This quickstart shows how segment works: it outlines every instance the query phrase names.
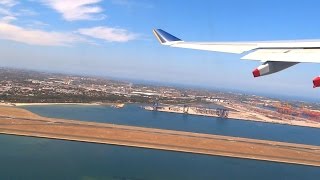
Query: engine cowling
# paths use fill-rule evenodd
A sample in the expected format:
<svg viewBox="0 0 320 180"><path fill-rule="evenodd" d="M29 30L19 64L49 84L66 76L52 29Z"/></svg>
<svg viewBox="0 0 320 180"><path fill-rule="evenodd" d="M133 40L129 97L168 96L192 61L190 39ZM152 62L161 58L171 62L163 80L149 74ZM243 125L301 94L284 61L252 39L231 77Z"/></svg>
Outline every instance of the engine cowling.
<svg viewBox="0 0 320 180"><path fill-rule="evenodd" d="M320 87L320 76L317 77L313 79L313 83L314 87L313 85L314 88Z"/></svg>
<svg viewBox="0 0 320 180"><path fill-rule="evenodd" d="M266 75L278 72L288 68L297 64L299 63L297 62L288 62L272 61L268 61L266 62L258 67L259 68L254 69L253 72L252 71L254 77L257 77Z"/></svg>

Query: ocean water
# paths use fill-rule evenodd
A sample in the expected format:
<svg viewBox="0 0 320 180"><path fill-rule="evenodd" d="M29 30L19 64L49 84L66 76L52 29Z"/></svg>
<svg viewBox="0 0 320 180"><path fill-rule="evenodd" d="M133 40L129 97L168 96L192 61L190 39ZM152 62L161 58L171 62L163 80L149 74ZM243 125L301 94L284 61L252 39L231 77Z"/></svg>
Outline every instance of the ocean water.
<svg viewBox="0 0 320 180"><path fill-rule="evenodd" d="M251 138L269 140L271 140L316 145L320 145L320 129L276 124L239 120L225 119L210 117L188 115L171 113L147 111L142 109L140 105L129 105L122 109L117 109L106 106L66 106L28 106L26 109L46 117L50 117L88 121L111 123L117 124L156 128L204 133Z"/></svg>
<svg viewBox="0 0 320 180"><path fill-rule="evenodd" d="M24 137L0 135L0 179L85 179L143 180L154 179L180 179L184 180L211 179L311 179L317 180L320 176L320 168L305 166L241 159L173 152L136 148L106 145ZM245 121L220 119L175 114L143 111L138 105L130 105L122 109L117 109L101 106L31 106L25 108L44 116L113 123L149 127L228 135L254 138L276 140L309 144L320 145L320 130L318 129L269 124Z"/></svg>

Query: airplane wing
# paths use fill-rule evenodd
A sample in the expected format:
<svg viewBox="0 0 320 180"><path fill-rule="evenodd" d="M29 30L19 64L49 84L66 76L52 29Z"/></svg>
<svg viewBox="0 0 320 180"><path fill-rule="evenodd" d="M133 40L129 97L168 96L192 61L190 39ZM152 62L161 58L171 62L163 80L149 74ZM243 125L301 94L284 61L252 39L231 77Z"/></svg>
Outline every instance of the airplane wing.
<svg viewBox="0 0 320 180"><path fill-rule="evenodd" d="M254 42L212 42L208 43L204 42L186 42L160 29L154 29L153 32L161 44L163 45L180 48L186 48L200 50L213 51L218 52L240 54L245 54L241 59L248 60L256 60L264 62L262 65L253 70L253 76L257 77L275 73L285 69L302 62L305 63L320 63L320 40L311 40L289 41L276 41ZM320 76L313 80L314 87L320 87Z"/></svg>

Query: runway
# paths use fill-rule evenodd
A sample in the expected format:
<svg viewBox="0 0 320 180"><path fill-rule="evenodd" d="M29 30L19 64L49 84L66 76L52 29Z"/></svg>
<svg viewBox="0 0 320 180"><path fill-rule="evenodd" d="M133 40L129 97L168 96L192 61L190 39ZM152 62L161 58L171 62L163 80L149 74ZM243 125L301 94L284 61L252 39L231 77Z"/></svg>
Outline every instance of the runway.
<svg viewBox="0 0 320 180"><path fill-rule="evenodd" d="M189 153L240 158L278 162L314 166L320 167L320 147L316 146L288 143L252 139L224 136L167 130L127 126L102 123L88 122L69 120L57 119L41 117L23 109L11 107L0 107L0 134L4 134L54 139L92 143L109 144L114 145L153 149Z"/></svg>

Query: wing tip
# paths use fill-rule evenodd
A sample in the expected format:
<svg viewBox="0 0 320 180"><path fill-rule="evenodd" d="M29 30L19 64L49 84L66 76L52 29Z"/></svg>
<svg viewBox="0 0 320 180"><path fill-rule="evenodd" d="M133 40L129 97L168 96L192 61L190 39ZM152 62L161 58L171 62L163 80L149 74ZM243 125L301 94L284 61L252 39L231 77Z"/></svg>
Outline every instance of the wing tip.
<svg viewBox="0 0 320 180"><path fill-rule="evenodd" d="M164 43L173 42L180 41L182 40L176 37L161 29L153 29L153 32L156 37L161 44L166 44Z"/></svg>
<svg viewBox="0 0 320 180"><path fill-rule="evenodd" d="M161 36L159 32L160 29L153 29L153 32L158 41L162 44L166 42Z"/></svg>

